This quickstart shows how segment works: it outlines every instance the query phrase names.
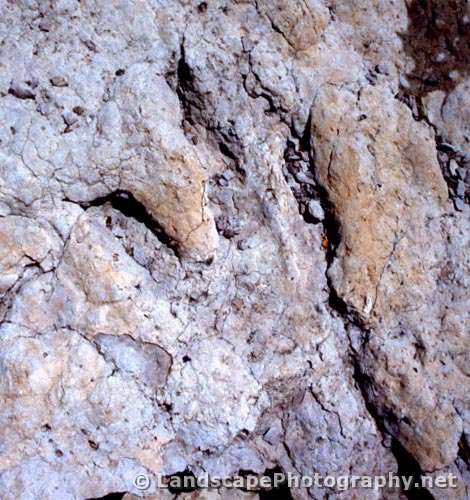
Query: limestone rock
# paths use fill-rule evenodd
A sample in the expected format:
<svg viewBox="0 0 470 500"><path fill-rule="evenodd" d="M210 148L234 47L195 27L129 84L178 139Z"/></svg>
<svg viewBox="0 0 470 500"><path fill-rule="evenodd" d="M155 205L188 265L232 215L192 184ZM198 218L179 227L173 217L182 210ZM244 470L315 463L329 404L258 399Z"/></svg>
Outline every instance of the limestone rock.
<svg viewBox="0 0 470 500"><path fill-rule="evenodd" d="M0 2L0 499L26 499L159 498L211 499L265 498L275 494L297 499L404 499L401 488L370 489L309 486L271 493L221 487L213 490L175 491L158 489L157 477L294 474L346 476L401 474L413 476L455 474L458 487L430 491L437 498L468 498L470 490L470 418L469 255L468 6L466 2L418 1L255 0L38 1Z"/></svg>
<svg viewBox="0 0 470 500"><path fill-rule="evenodd" d="M447 198L447 188L441 173L429 130L420 124L416 124L407 108L395 100L388 90L375 86L361 89L356 93L329 86L319 91L312 109L312 137L318 181L327 192L333 213L339 223L340 242L330 274L337 294L364 318L374 315L381 318L400 307L407 307L402 297L396 297L399 286L407 287L400 276L395 277L396 289L382 300L381 279L394 253L411 239L413 247L426 247L433 235L421 230L428 219L439 215ZM411 265L401 261L400 266L415 274L407 277L417 284L424 281L428 271L410 255ZM386 311L382 301L387 300Z"/></svg>
<svg viewBox="0 0 470 500"><path fill-rule="evenodd" d="M305 50L318 43L327 23L329 15L326 7L320 0L303 0L287 2L280 0L269 2L266 0L261 0L257 4L270 20L276 30L281 33L292 47L297 50Z"/></svg>

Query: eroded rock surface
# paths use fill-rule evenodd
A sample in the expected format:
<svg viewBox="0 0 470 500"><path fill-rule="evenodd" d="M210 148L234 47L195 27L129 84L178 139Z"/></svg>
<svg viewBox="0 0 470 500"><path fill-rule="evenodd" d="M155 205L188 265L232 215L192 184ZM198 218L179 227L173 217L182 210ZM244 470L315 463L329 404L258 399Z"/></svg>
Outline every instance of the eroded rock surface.
<svg viewBox="0 0 470 500"><path fill-rule="evenodd" d="M222 477L248 471L256 475L275 470L307 475L321 475L456 474L458 488L431 492L437 498L468 498L470 489L469 451L470 447L469 226L468 190L470 161L468 51L469 8L466 2L392 2L316 0L256 1L124 0L105 2L66 0L50 2L0 0L0 495L1 499L87 499L121 491L128 498L174 498L176 493L136 488L135 477L194 473ZM404 498L402 491L306 489L292 489L291 498ZM223 489L188 493L177 498L260 498L257 492Z"/></svg>

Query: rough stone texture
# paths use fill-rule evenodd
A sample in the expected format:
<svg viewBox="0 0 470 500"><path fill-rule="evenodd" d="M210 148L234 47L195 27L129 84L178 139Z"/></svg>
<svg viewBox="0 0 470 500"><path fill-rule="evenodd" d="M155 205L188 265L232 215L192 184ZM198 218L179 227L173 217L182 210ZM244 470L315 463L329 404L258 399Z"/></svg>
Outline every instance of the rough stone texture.
<svg viewBox="0 0 470 500"><path fill-rule="evenodd" d="M469 2L341 0L214 0L12 1L0 0L0 495L1 499L87 499L125 491L125 498L174 498L173 494L135 488L135 476L188 472L226 477L246 470L258 475L273 469L304 474L456 473L460 483L456 490L433 490L435 498L470 498L469 206ZM292 498L403 498L401 491L291 490ZM187 492L178 499L259 498L257 493L224 490Z"/></svg>

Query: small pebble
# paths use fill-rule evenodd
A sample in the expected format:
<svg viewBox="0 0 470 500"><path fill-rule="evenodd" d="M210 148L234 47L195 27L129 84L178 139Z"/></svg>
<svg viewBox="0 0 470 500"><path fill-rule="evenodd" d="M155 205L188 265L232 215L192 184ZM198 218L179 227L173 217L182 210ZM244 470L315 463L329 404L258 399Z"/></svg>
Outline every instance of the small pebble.
<svg viewBox="0 0 470 500"><path fill-rule="evenodd" d="M79 106L75 106L73 109L73 112L78 115L81 116L85 113L85 109L83 107Z"/></svg>
<svg viewBox="0 0 470 500"><path fill-rule="evenodd" d="M41 102L43 103L38 104L35 110L43 116L47 116L51 112L51 108L48 104Z"/></svg>
<svg viewBox="0 0 470 500"><path fill-rule="evenodd" d="M440 52L434 57L434 61L438 63L440 63L444 62L447 58L447 53L443 51L441 52Z"/></svg>
<svg viewBox="0 0 470 500"><path fill-rule="evenodd" d="M68 84L64 77L60 76L55 76L50 79L51 84L56 87L64 87L68 86Z"/></svg>
<svg viewBox="0 0 470 500"><path fill-rule="evenodd" d="M295 174L296 179L299 183L303 183L313 185L315 185L315 181L310 177L303 172L301 171L300 171Z"/></svg>
<svg viewBox="0 0 470 500"><path fill-rule="evenodd" d="M459 167L456 161L455 160L451 160L449 163L449 169L452 176L456 176L457 174L458 167Z"/></svg>
<svg viewBox="0 0 470 500"><path fill-rule="evenodd" d="M324 211L319 201L317 200L310 200L308 204L308 210L311 216L316 219L320 221L324 220L325 216Z"/></svg>

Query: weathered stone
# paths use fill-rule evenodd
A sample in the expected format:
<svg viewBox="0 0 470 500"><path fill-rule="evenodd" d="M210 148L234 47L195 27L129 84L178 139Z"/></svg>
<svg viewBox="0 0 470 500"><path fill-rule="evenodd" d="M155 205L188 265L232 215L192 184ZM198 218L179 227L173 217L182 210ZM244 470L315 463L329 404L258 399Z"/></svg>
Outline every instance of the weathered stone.
<svg viewBox="0 0 470 500"><path fill-rule="evenodd" d="M281 33L292 47L296 50L306 50L318 43L328 21L329 14L325 5L320 0L295 0L288 2L281 0L270 1L264 0L260 0L257 4L270 20L276 30Z"/></svg>
<svg viewBox="0 0 470 500"><path fill-rule="evenodd" d="M447 188L441 174L429 130L414 121L408 109L395 100L388 91L377 86L361 89L356 93L346 90L342 92L333 86L326 86L318 95L312 108L312 145L314 149L318 179L327 192L339 225L341 241L330 274L338 295L351 305L355 312L367 320L373 314L380 318L389 312L375 309L382 306L380 282L390 260L399 246L412 237L414 245L426 246L433 236L418 229L430 217L438 216L447 198ZM427 269L414 268L413 283L423 281ZM387 309L397 290L386 299ZM407 304L401 301L396 307Z"/></svg>
<svg viewBox="0 0 470 500"><path fill-rule="evenodd" d="M456 474L458 489L432 490L436 498L466 498L470 492L469 445L470 427L468 310L469 262L467 21L444 13L466 13L464 2L399 2L296 0L181 1L173 0L22 2L0 3L0 498L87 499L125 491L125 498L175 498L177 492L156 489L156 475L209 474L213 477L273 473L351 475L419 474ZM293 499L404 498L398 489L345 491L313 487L290 490ZM180 493L178 499L265 498L265 494L220 488ZM150 480L143 490L136 477ZM418 13L435 13L419 21Z"/></svg>

